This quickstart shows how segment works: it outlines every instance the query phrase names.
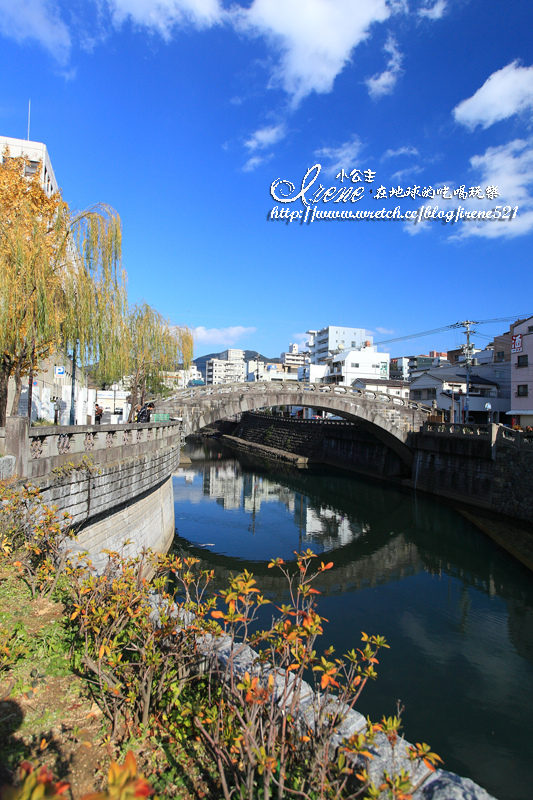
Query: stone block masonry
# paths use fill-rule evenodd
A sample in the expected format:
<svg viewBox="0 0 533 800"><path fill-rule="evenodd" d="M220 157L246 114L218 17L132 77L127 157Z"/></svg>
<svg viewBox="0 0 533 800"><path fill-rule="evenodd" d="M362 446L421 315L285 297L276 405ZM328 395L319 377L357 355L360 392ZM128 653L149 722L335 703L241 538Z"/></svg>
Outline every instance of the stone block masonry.
<svg viewBox="0 0 533 800"><path fill-rule="evenodd" d="M381 478L400 479L410 475L410 470L401 457L370 433L353 422L291 419L256 413L244 413L234 435L250 443L286 451L306 458L311 462L317 462L352 470L368 475Z"/></svg>
<svg viewBox="0 0 533 800"><path fill-rule="evenodd" d="M28 429L27 418L10 417L5 432L5 449L12 454L1 459L15 476L39 487L43 503L70 514L73 526L78 535L77 550L88 550L93 557L105 549L115 550L126 555L135 555L144 547L162 552L168 550L174 535L174 511L171 476L179 463L181 439L181 425L171 422L110 426L72 426Z"/></svg>
<svg viewBox="0 0 533 800"><path fill-rule="evenodd" d="M95 554L107 548L129 555L137 554L144 546L162 552L167 550L174 535L174 512L171 476L179 462L179 448L171 446L154 453L129 458L118 462L57 473L33 482L39 487L44 502L70 514L75 528L79 529L78 542L81 548Z"/></svg>

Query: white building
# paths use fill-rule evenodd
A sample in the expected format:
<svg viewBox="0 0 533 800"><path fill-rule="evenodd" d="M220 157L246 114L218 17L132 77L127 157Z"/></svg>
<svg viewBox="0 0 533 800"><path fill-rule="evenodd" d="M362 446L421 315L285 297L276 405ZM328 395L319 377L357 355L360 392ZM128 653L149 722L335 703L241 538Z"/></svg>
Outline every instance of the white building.
<svg viewBox="0 0 533 800"><path fill-rule="evenodd" d="M288 352L281 353L280 360L282 365L289 369L297 369L304 366L309 362L309 355L305 352L299 352L298 344L290 343Z"/></svg>
<svg viewBox="0 0 533 800"><path fill-rule="evenodd" d="M409 383L400 380L386 379L364 379L358 378L352 384L354 388L362 389L374 392L379 392L409 400L410 394Z"/></svg>
<svg viewBox="0 0 533 800"><path fill-rule="evenodd" d="M263 381L270 382L293 380L298 381L298 371L290 371L281 364L265 362L261 360L251 360L246 363L247 369L247 373L246 378L247 382Z"/></svg>
<svg viewBox="0 0 533 800"><path fill-rule="evenodd" d="M309 350L310 362L313 364L318 364L325 363L326 359L332 354L340 350L348 350L372 345L373 338L367 335L365 329L342 326L328 326L318 330L308 330L309 339L306 344Z"/></svg>
<svg viewBox="0 0 533 800"><path fill-rule="evenodd" d="M24 155L28 157L29 163L26 167L25 175L29 176L33 175L37 170L40 162L41 178L41 184L49 196L58 190L58 186L47 149L44 143L34 142L32 141L0 136L0 163L3 163L4 151L7 145L9 149L9 157L17 157Z"/></svg>
<svg viewBox="0 0 533 800"><path fill-rule="evenodd" d="M390 355L386 353L377 353L377 346L368 346L358 349L352 349L339 352L328 359L329 370L324 377L324 383L339 384L351 387L357 379L387 380L389 376L389 365Z"/></svg>
<svg viewBox="0 0 533 800"><path fill-rule="evenodd" d="M471 370L469 384L468 412L467 410L466 389L467 379L465 366L449 366L426 371L411 381L410 399L430 405L435 401L437 408L447 410L450 421L457 422L469 421L477 423L505 421L510 402L508 397L502 397L498 385L493 381L478 375L474 366Z"/></svg>
<svg viewBox="0 0 533 800"><path fill-rule="evenodd" d="M230 383L240 383L245 381L246 367L244 360L240 361L231 361L220 359L212 359L206 362L206 379L207 384L216 385Z"/></svg>
<svg viewBox="0 0 533 800"><path fill-rule="evenodd" d="M309 363L298 369L298 380L313 383L323 383L325 376L328 372L328 366L325 364L316 365L316 364Z"/></svg>
<svg viewBox="0 0 533 800"><path fill-rule="evenodd" d="M407 381L409 380L409 364L410 358L402 356L403 357L395 357L390 359L389 371L390 379L394 380Z"/></svg>
<svg viewBox="0 0 533 800"><path fill-rule="evenodd" d="M167 388L185 388L193 382L203 382L203 377L194 363L192 363L188 369L180 369L175 371L163 373L163 382Z"/></svg>
<svg viewBox="0 0 533 800"><path fill-rule="evenodd" d="M511 328L511 408L508 412L507 420L513 425L517 425L523 428L533 425L533 317L516 322Z"/></svg>

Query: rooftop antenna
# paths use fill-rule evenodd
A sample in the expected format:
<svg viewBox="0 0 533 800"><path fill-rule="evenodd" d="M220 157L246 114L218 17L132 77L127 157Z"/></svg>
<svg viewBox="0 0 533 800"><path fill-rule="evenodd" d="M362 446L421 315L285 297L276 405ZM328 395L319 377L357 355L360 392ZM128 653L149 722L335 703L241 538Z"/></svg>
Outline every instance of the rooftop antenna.
<svg viewBox="0 0 533 800"><path fill-rule="evenodd" d="M30 121L31 103L31 99L29 99L28 110L28 120L27 137L28 142L30 139Z"/></svg>

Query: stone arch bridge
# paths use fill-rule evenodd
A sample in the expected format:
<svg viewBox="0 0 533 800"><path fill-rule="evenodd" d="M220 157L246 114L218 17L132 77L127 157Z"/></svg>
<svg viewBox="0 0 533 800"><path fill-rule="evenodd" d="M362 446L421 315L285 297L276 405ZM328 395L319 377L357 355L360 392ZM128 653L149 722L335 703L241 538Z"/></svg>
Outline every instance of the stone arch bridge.
<svg viewBox="0 0 533 800"><path fill-rule="evenodd" d="M243 412L284 405L310 407L331 413L357 423L397 453L409 466L412 461L412 452L406 443L410 434L419 430L428 419L432 409L419 403L383 393L333 385L292 382L258 382L195 387L182 390L166 401L158 403L158 410L165 411L182 419L184 435L189 435L214 422L237 415Z"/></svg>

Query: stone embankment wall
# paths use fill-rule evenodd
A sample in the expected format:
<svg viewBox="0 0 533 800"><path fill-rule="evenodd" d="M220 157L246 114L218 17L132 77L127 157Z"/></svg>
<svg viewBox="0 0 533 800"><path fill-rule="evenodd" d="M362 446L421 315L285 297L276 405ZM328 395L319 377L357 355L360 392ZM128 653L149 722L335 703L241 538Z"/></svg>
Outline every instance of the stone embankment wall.
<svg viewBox="0 0 533 800"><path fill-rule="evenodd" d="M29 483L40 489L43 502L71 515L73 527L77 534L76 550L87 550L95 556L105 549L115 550L126 555L136 555L143 547L163 552L169 548L175 532L172 475L179 463L181 439L181 425L173 423L47 427L28 429L27 418L10 417L4 436L4 448L9 454L0 459L6 466L0 475Z"/></svg>
<svg viewBox="0 0 533 800"><path fill-rule="evenodd" d="M349 422L289 419L263 414L245 413L234 435L247 442L287 451L306 457L311 462L319 462L398 482L406 486L427 492L455 502L520 521L533 522L533 436L509 430L500 425L458 425L425 423L423 431L411 435L407 443L413 452L413 465L411 469L393 452L370 434Z"/></svg>
<svg viewBox="0 0 533 800"><path fill-rule="evenodd" d="M415 452L415 457L411 483L413 487L452 500L520 520L533 522L533 437L495 425L439 425L425 424L423 432L413 435L409 443Z"/></svg>
<svg viewBox="0 0 533 800"><path fill-rule="evenodd" d="M67 511L73 518L74 528L79 531L77 538L79 548L96 555L105 549L121 552L125 555L136 555L144 547L165 553L171 545L175 528L173 495L171 475L175 470L179 461L179 448L166 448L159 452L131 458L92 468L68 471L39 479L33 483L40 488L43 501L49 505L56 505L60 511Z"/></svg>
<svg viewBox="0 0 533 800"><path fill-rule="evenodd" d="M234 436L251 443L289 452L307 458L310 462L323 463L353 470L376 477L401 478L409 475L409 470L399 456L377 439L354 423L342 421L303 420L283 418L265 414L244 413L236 430Z"/></svg>

